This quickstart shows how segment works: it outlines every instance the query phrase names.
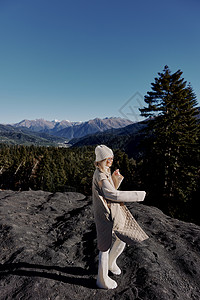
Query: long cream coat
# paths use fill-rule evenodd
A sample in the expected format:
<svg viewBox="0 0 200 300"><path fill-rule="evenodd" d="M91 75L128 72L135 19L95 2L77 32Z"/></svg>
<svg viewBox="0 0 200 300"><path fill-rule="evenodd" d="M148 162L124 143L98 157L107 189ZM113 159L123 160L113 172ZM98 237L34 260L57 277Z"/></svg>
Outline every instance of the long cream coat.
<svg viewBox="0 0 200 300"><path fill-rule="evenodd" d="M93 176L92 192L93 196L93 207L95 223L96 224L98 249L101 251L107 251L111 247L112 241L112 233L114 232L116 236L129 245L133 244L137 241L139 242L143 241L149 237L146 234L138 224L128 209L122 202L142 201L139 198L143 192L131 191L116 191L124 177L120 175L118 176L107 174L103 172L97 167ZM108 195L109 199L104 195L102 187L102 181L107 180L112 186L113 191L112 196Z"/></svg>

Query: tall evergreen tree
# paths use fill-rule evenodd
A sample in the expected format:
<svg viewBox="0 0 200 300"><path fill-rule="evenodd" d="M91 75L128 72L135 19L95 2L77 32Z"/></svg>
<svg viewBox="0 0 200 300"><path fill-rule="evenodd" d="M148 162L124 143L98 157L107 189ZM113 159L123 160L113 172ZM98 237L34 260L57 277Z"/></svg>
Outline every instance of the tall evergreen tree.
<svg viewBox="0 0 200 300"><path fill-rule="evenodd" d="M177 210L181 203L191 200L192 191L196 188L197 168L196 160L198 151L199 127L196 115L198 114L196 97L190 84L188 85L182 76L183 72L179 70L172 74L166 65L162 73L158 73L159 77L155 78L155 82L152 85L152 91L148 92L144 99L147 106L141 109L141 115L148 118L146 130L147 136L145 140L146 148L146 152L144 161L146 182L149 192L149 198L151 203L157 199L157 206L164 208L173 214ZM163 204L159 202L163 200Z"/></svg>

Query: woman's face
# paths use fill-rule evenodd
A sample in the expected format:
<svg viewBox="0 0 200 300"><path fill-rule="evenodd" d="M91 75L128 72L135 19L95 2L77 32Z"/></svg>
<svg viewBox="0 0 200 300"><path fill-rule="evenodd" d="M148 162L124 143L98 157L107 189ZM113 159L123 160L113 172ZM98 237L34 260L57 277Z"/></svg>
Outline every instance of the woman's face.
<svg viewBox="0 0 200 300"><path fill-rule="evenodd" d="M113 157L108 157L110 158L107 158L106 166L111 167L113 162Z"/></svg>

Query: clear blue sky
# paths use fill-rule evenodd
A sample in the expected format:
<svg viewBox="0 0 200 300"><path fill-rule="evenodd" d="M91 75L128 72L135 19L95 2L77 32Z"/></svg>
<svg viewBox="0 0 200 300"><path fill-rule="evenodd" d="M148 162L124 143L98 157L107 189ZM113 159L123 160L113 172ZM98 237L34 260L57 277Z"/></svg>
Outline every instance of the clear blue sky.
<svg viewBox="0 0 200 300"><path fill-rule="evenodd" d="M145 103L141 98L151 89L151 83L157 75L167 64L173 73L179 69L183 70L183 76L187 82L191 82L198 99L200 99L200 0L170 0L166 1L156 0L70 0L0 0L0 123L12 123L27 119L43 118L48 120L59 119L67 119L73 121L88 120L97 117L124 116L131 112L130 118L137 118L137 108Z"/></svg>

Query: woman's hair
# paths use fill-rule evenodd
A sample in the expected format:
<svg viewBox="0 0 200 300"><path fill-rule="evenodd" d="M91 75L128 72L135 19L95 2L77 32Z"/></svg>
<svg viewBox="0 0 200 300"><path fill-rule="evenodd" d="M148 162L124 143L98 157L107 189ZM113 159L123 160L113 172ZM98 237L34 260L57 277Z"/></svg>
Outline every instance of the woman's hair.
<svg viewBox="0 0 200 300"><path fill-rule="evenodd" d="M94 162L96 169L97 167L101 170L100 171L107 173L110 168L106 168L107 158L103 160L98 162Z"/></svg>

